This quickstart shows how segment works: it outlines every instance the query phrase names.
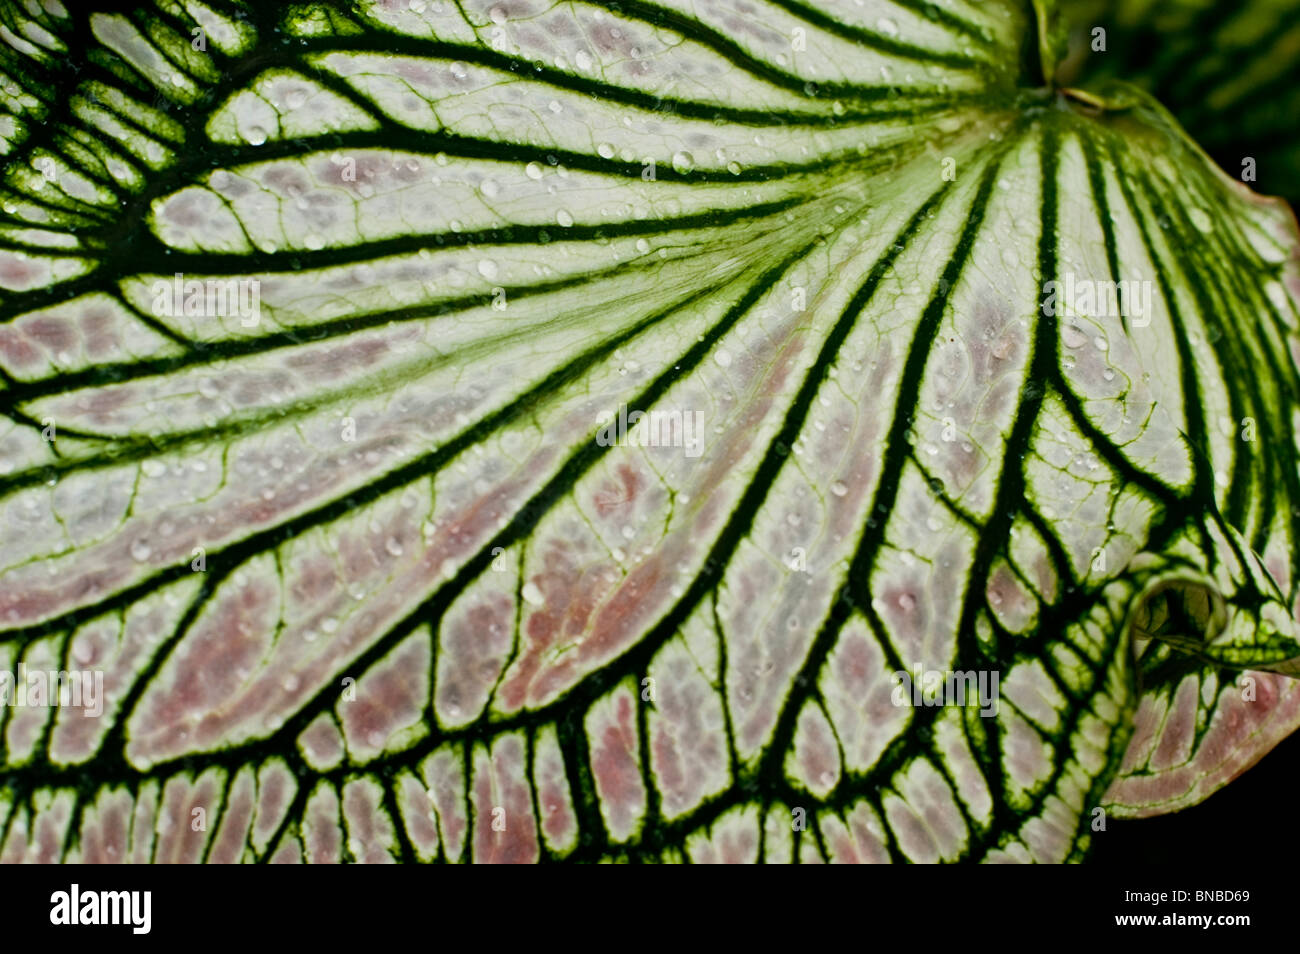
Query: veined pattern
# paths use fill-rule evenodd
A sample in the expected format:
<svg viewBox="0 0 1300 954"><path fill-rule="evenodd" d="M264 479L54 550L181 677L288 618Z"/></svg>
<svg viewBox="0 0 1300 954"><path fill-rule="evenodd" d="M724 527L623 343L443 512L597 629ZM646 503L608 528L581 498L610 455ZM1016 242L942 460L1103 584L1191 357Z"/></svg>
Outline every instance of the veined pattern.
<svg viewBox="0 0 1300 954"><path fill-rule="evenodd" d="M1076 860L1086 856L1095 809L1141 815L1201 799L1300 722L1294 607L1297 595L1296 330L1300 292L1293 220L1217 172L1153 102L1104 116L1041 86L1029 4L716 0L618 3L400 2L302 5L285 14L223 3L164 3L123 15L4 6L0 351L0 668L103 670L103 716L52 706L0 707L0 861ZM893 671L998 672L998 710L893 704ZM631 410L699 421L695 447L597 439ZM1146 312L1092 316L1074 293L1117 281L1148 290ZM227 290L223 314L181 305L193 280ZM1210 641L1185 627L1209 614L1219 631Z"/></svg>

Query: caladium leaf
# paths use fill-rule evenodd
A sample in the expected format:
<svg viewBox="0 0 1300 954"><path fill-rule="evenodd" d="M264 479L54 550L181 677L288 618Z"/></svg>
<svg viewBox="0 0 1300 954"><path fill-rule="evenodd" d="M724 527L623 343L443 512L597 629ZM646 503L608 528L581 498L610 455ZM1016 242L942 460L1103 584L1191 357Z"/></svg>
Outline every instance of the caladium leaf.
<svg viewBox="0 0 1300 954"><path fill-rule="evenodd" d="M1199 144L1214 156L1226 171L1262 193L1284 195L1294 202L1300 197L1300 0L1124 0L1064 0L1062 13L1073 26L1072 52L1059 77L1066 84L1118 77L1143 87L1169 108Z"/></svg>
<svg viewBox="0 0 1300 954"><path fill-rule="evenodd" d="M1263 192L1297 199L1300 164L1294 103L1300 72L1300 5L1292 0L1249 0L1243 3L1113 3L1108 0L1066 0L1064 12L1073 26L1072 53L1057 75L1062 83L1096 83L1118 76L1142 86L1168 107L1229 174ZM1126 758L1125 771L1108 792L1109 809L1119 815L1147 815L1193 805L1250 765L1295 727L1300 700L1290 680L1255 673L1229 692L1213 669L1168 669L1161 691L1147 691L1137 718L1136 734Z"/></svg>
<svg viewBox="0 0 1300 954"><path fill-rule="evenodd" d="M1033 5L1036 16L1039 53L1044 82L1051 84L1054 80L1063 60L1067 57L1069 49L1069 32L1068 23L1061 10L1059 0L1034 0Z"/></svg>
<svg viewBox="0 0 1300 954"><path fill-rule="evenodd" d="M1295 724L1296 462L1297 233L1285 209L1224 178L1154 102L1133 90L1062 93L1044 85L1038 7L1023 2L808 4L798 1L414 2L299 5L282 12L195 1L109 14L7 7L0 323L0 669L102 672L102 694L75 704L4 707L0 860L308 861L613 859L718 861L1071 860L1086 856L1101 809L1141 810L1169 799L1154 777L1190 765L1197 798L1220 783L1208 741L1251 737L1257 752Z"/></svg>

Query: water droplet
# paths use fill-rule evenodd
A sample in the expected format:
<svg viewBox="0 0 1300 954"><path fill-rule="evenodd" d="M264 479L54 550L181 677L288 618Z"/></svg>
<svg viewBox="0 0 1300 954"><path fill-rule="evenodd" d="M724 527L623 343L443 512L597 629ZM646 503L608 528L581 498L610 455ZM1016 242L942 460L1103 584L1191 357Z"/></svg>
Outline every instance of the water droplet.
<svg viewBox="0 0 1300 954"><path fill-rule="evenodd" d="M1087 339L1080 329L1073 325L1067 325L1062 330L1062 342L1068 348L1077 349L1086 343Z"/></svg>
<svg viewBox="0 0 1300 954"><path fill-rule="evenodd" d="M493 198L497 196L499 192L499 187L495 180L489 178L484 180L480 186L480 190L483 195L488 198Z"/></svg>
<svg viewBox="0 0 1300 954"><path fill-rule="evenodd" d="M732 359L729 353L720 349L714 353L714 361L721 367L726 368L731 366Z"/></svg>
<svg viewBox="0 0 1300 954"><path fill-rule="evenodd" d="M385 547L386 551L394 557L402 555L404 551L400 542L394 537L390 537L386 542Z"/></svg>
<svg viewBox="0 0 1300 954"><path fill-rule="evenodd" d="M694 167L694 158L689 152L679 151L672 156L672 166L680 175L688 172Z"/></svg>
<svg viewBox="0 0 1300 954"><path fill-rule="evenodd" d="M575 64L580 71L587 72L592 69L593 63L591 56L585 51L580 50L576 53L574 58Z"/></svg>
<svg viewBox="0 0 1300 954"><path fill-rule="evenodd" d="M615 150L612 144L606 143L602 143L597 146L597 152L599 156L605 159L610 159L614 156Z"/></svg>
<svg viewBox="0 0 1300 954"><path fill-rule="evenodd" d="M566 228L573 226L574 222L573 216L566 210L561 209L556 215L556 220L559 225Z"/></svg>
<svg viewBox="0 0 1300 954"><path fill-rule="evenodd" d="M848 488L842 481L836 481L831 485L830 490L834 495L842 497L846 495Z"/></svg>
<svg viewBox="0 0 1300 954"><path fill-rule="evenodd" d="M534 582L530 580L523 587L521 593L523 599L532 606L541 606L545 604L545 597L541 590Z"/></svg>
<svg viewBox="0 0 1300 954"><path fill-rule="evenodd" d="M529 162L525 168L525 172L529 179L540 180L543 174L543 170L539 163L535 162Z"/></svg>
<svg viewBox="0 0 1300 954"><path fill-rule="evenodd" d="M264 144L267 139L267 131L258 126L252 126L244 133L244 137L247 142L255 147Z"/></svg>
<svg viewBox="0 0 1300 954"><path fill-rule="evenodd" d="M899 29L897 24L891 19L887 17L880 17L876 22L876 26L878 30L888 36L895 37L899 35Z"/></svg>
<svg viewBox="0 0 1300 954"><path fill-rule="evenodd" d="M132 558L138 562L145 562L151 555L152 551L150 546L144 539L138 539L131 545L130 552Z"/></svg>
<svg viewBox="0 0 1300 954"><path fill-rule="evenodd" d="M499 271L497 263L489 259L484 259L479 261L477 266L479 274L486 279L491 280L495 279Z"/></svg>

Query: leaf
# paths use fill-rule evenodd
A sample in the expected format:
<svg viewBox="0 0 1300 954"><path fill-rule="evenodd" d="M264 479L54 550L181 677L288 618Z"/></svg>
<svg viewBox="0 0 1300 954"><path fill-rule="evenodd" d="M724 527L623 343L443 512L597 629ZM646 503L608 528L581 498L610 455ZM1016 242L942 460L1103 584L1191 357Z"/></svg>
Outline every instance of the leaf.
<svg viewBox="0 0 1300 954"><path fill-rule="evenodd" d="M1036 17L1036 25L1039 48L1039 54L1045 82L1049 85L1053 83L1060 63L1067 56L1069 41L1069 33L1067 23L1061 15L1060 4L1055 0L1034 0L1033 5Z"/></svg>
<svg viewBox="0 0 1300 954"><path fill-rule="evenodd" d="M102 672L103 693L76 705L4 706L0 860L150 861L1077 860L1086 856L1100 810L1141 812L1163 801L1138 783L1202 759L1234 710L1231 668L1288 672L1295 664L1297 234L1286 209L1224 178L1155 103L1134 89L1120 112L1042 86L1035 10L1022 2L846 4L444 3L167 6L118 14L5 12L9 19L0 298L0 670ZM1252 744L1262 750L1296 722L1294 693L1280 675Z"/></svg>
<svg viewBox="0 0 1300 954"><path fill-rule="evenodd" d="M1208 3L1201 0L1118 2L1111 0L1067 0L1062 8L1076 29L1065 83L1080 81L1093 85L1111 76L1131 81L1150 91L1230 174L1264 193L1282 195L1294 202L1300 195L1300 14L1298 0L1252 0Z"/></svg>

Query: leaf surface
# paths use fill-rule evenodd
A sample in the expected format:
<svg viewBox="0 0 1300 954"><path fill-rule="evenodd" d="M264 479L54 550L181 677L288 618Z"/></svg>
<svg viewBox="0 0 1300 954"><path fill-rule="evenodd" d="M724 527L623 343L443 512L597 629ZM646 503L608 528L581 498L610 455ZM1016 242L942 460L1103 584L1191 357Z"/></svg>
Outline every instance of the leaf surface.
<svg viewBox="0 0 1300 954"><path fill-rule="evenodd" d="M0 333L0 669L102 671L102 716L65 706L1 707L0 860L308 861L465 860L1061 861L1085 857L1097 807L1140 813L1171 798L1145 780L1190 765L1196 799L1221 782L1199 763L1236 711L1238 669L1269 679L1248 743L1261 753L1300 717L1290 680L1297 647L1296 232L1287 210L1224 178L1152 100L1109 113L1042 86L1036 9L1020 2L813 4L794 1L417 3L298 6L286 13L191 3L118 14L8 14ZM993 705L914 705L893 674L915 671L998 679Z"/></svg>

